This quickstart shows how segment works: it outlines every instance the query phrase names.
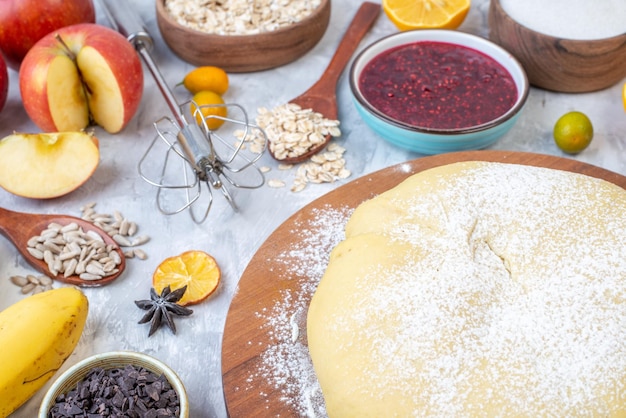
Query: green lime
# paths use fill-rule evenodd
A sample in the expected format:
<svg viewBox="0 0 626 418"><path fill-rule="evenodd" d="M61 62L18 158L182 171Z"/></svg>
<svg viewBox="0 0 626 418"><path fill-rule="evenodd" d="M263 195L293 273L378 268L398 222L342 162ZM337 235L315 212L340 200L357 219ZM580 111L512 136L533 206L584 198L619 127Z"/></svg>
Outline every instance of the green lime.
<svg viewBox="0 0 626 418"><path fill-rule="evenodd" d="M565 114L558 119L553 130L553 136L557 146L566 153L572 154L576 154L584 150L591 143L593 136L593 127L591 121L584 113L576 111L572 111Z"/></svg>

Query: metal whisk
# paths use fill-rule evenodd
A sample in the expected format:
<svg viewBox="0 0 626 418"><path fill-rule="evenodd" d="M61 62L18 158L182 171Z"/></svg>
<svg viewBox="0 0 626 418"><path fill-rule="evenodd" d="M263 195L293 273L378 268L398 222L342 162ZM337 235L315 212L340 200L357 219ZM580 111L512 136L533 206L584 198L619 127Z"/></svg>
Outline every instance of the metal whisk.
<svg viewBox="0 0 626 418"><path fill-rule="evenodd" d="M194 222L201 223L206 219L213 203L212 189L219 190L234 210L238 210L228 186L252 190L261 187L265 181L263 173L255 164L265 152L267 139L262 129L250 122L244 108L236 104L202 106L188 102L179 105L151 56L150 51L153 46L153 40L136 13L126 0L103 0L104 9L110 21L116 28L135 48L149 69L174 118L164 117L154 123L157 134L138 163L139 174L148 183L157 187L157 207L163 214L170 215L189 209ZM204 116L202 111L211 106L222 106L227 108L228 117L213 115ZM247 138L259 137L266 139L260 143L260 150L248 151L246 145ZM195 204L201 202L202 189L206 189L209 195L205 200L205 211L198 213L194 209ZM207 121L213 118L225 121L219 132L210 129ZM163 164L156 173L149 174L150 169L154 169L154 156L164 157ZM231 142L227 141L226 136L231 137ZM171 167L178 161L177 167Z"/></svg>

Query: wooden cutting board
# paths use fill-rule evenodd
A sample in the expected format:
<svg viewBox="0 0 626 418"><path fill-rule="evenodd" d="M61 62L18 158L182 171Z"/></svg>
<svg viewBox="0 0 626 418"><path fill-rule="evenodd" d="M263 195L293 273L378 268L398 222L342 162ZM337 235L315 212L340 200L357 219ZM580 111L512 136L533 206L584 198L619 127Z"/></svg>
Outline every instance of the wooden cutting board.
<svg viewBox="0 0 626 418"><path fill-rule="evenodd" d="M288 277L291 273L285 264L276 261L277 255L284 253L297 246L304 238L298 231L302 225L312 222L322 209L332 207L356 207L362 202L395 186L412 174L434 167L461 161L478 160L520 164L552 168L584 174L606 180L626 189L626 177L604 169L574 160L546 155L501 151L469 151L431 156L396 165L365 176L338 188L301 209L274 231L253 257L241 278L226 319L222 352L222 367L224 391L228 411L231 417L291 417L300 415L294 403L283 400L284 393L276 389L275 385L255 372L264 367L262 355L275 341L271 327L267 326L267 317L259 313L267 312L284 298L285 292L297 292L303 283L296 277ZM299 323L299 341L306 345L305 313ZM296 312L286 312L287 316ZM310 299L305 301L307 307Z"/></svg>

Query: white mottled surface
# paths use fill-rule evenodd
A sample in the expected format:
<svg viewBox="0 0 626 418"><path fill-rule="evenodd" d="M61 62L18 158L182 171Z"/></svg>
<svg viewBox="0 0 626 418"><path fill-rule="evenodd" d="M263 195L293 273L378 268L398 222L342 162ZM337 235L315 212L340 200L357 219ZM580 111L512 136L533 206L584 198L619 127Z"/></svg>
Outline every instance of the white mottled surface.
<svg viewBox="0 0 626 418"><path fill-rule="evenodd" d="M79 345L62 370L92 354L113 350L136 350L155 356L171 366L185 382L191 405L191 417L226 417L221 384L221 337L228 308L240 276L258 247L285 219L311 201L344 183L311 185L296 195L287 188L273 189L266 186L258 190L236 192L235 198L242 210L235 214L221 197L217 196L208 221L198 227L186 213L167 217L156 211L153 188L138 177L136 165L153 137L152 122L169 112L147 69L145 91L139 112L122 133L112 136L97 128L101 146L101 163L94 175L84 186L67 196L49 201L26 200L0 190L0 205L8 209L30 212L79 214L79 207L95 200L99 211L110 213L119 209L127 218L138 222L141 231L153 239L142 247L150 256L147 260L129 260L125 274L114 283L103 288L84 290L91 302L88 323ZM626 116L621 103L621 85L591 94L567 95L532 89L526 106L516 126L491 148L506 150L526 151L565 156L554 145L551 134L553 124L560 115L574 109L585 112L595 124L595 138L589 148L574 158L626 175ZM166 328L147 338L148 326L136 324L142 314L132 301L148 297L152 273L162 259L192 249L204 250L215 256L223 271L223 281L218 293L202 304L195 306L192 317L177 320L178 334L173 336ZM259 106L274 107L301 93L317 80L327 65L341 36L360 2L356 0L333 0L330 26L319 44L304 57L286 66L263 72L231 75L231 88L224 99L242 104L254 118ZM340 141L347 149L345 156L353 176L346 180L421 156L393 147L378 137L361 121L351 101L346 75L339 83L338 97L343 136ZM139 11L156 42L153 55L167 81L173 86L193 67L174 56L163 43L156 25L154 0L132 0L128 2ZM8 280L8 276L31 271L8 241L0 237L0 310L25 297ZM10 97L0 116L0 135L4 137L14 131L34 132L39 131L29 120L20 103L17 72L10 71ZM489 0L475 0L468 16L460 30L487 37L486 14ZM362 43L362 47L396 30L383 13ZM49 383L11 417L33 418ZM293 171L279 171L276 163L267 154L260 163L274 168L266 178L283 178L289 186L293 179ZM188 99L179 87L175 91L180 101ZM99 7L98 21L109 25Z"/></svg>

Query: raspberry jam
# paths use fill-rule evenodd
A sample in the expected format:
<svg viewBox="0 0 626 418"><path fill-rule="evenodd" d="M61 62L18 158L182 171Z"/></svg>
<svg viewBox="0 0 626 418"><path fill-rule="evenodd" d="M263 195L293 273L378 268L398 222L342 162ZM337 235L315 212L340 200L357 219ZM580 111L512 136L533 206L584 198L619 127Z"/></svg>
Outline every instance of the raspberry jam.
<svg viewBox="0 0 626 418"><path fill-rule="evenodd" d="M516 85L510 73L500 64L486 55L469 47L441 42L427 41L420 41L399 46L378 55L365 66L360 76L359 87L365 99L375 108L389 117L409 125L429 129L458 129L467 128L486 123L502 115L512 108L518 97Z"/></svg>

